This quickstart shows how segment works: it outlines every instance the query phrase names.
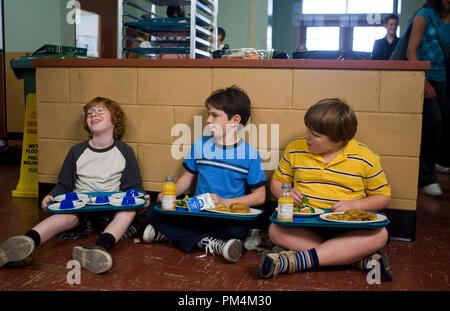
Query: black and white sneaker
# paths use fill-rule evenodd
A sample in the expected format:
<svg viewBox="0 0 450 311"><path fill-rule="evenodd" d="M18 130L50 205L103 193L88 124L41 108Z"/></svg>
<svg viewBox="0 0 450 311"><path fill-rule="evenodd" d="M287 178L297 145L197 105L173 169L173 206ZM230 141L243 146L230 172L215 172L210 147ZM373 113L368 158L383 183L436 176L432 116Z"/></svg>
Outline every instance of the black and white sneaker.
<svg viewBox="0 0 450 311"><path fill-rule="evenodd" d="M237 239L223 240L211 237L204 237L199 243L199 247L204 247L206 251L205 255L197 256L200 258L205 257L209 253L216 255L220 255L224 257L227 261L232 262L238 262L242 252L242 242Z"/></svg>
<svg viewBox="0 0 450 311"><path fill-rule="evenodd" d="M145 229L143 235L143 239L144 241L149 243L163 241L167 241L167 237L161 232L157 230L151 225L149 223Z"/></svg>

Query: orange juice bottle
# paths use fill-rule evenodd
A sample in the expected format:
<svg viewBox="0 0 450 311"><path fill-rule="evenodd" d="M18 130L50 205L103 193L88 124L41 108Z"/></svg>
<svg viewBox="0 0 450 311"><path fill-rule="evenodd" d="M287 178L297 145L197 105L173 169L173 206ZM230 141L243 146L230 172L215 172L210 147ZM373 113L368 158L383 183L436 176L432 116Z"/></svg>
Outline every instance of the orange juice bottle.
<svg viewBox="0 0 450 311"><path fill-rule="evenodd" d="M293 221L293 217L294 199L291 194L292 188L290 184L284 183L283 183L281 189L282 187L282 193L279 199L278 200L278 218L277 216L278 221Z"/></svg>
<svg viewBox="0 0 450 311"><path fill-rule="evenodd" d="M164 210L174 210L176 209L175 205L176 197L176 187L175 183L174 178L170 177L166 177L165 181L163 185L162 199L161 208Z"/></svg>

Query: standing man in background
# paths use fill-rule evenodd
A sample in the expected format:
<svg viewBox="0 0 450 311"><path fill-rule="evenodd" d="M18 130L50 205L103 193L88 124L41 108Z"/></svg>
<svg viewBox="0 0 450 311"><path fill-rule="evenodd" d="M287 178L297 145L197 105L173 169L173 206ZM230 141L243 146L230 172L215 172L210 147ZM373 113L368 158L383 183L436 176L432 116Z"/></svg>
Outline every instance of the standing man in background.
<svg viewBox="0 0 450 311"><path fill-rule="evenodd" d="M375 40L372 53L372 60L388 60L390 56L394 50L399 40L399 39L396 35L397 27L398 29L399 20L398 16L394 14L390 14L385 20L384 26L387 31L386 37L376 40Z"/></svg>

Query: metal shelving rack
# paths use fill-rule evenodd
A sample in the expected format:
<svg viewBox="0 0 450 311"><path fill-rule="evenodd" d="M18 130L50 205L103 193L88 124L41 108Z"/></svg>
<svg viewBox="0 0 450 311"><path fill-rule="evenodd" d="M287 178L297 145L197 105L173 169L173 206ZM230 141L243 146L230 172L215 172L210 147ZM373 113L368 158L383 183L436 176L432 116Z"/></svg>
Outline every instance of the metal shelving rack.
<svg viewBox="0 0 450 311"><path fill-rule="evenodd" d="M217 24L218 0L147 0L149 9L139 4L134 0L118 0L118 24L120 28L118 31L118 55L124 58L127 51L140 54L149 55L165 54L169 53L182 54L186 54L190 59L201 58L211 58L210 51L217 50ZM190 14L184 18L162 18L157 16L156 11L156 6L166 6L169 5L190 6ZM132 37L126 36L126 27L130 27L136 31L149 34L152 47L146 48L131 48L126 46L126 41L139 42L141 41ZM143 18L127 11L131 6L144 14L150 14L151 18ZM177 40L166 40L169 35L177 37ZM214 39L212 45L207 39L211 35ZM124 22L125 16L134 21Z"/></svg>

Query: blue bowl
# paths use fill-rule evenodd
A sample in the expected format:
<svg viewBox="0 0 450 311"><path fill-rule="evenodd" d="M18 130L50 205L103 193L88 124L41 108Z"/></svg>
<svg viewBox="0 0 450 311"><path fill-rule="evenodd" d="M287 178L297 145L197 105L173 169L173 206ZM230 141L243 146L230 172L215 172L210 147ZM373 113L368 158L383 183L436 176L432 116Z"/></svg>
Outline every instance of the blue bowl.
<svg viewBox="0 0 450 311"><path fill-rule="evenodd" d="M105 203L109 203L109 199L108 196L104 195L99 195L101 196L97 196L95 202L95 203L100 204Z"/></svg>
<svg viewBox="0 0 450 311"><path fill-rule="evenodd" d="M76 192L69 192L71 193L67 193L65 197L65 200L70 200L75 201L79 200L79 198Z"/></svg>
<svg viewBox="0 0 450 311"><path fill-rule="evenodd" d="M70 209L74 208L74 204L72 200L68 199L64 199L66 200L62 200L60 204L60 209Z"/></svg>
<svg viewBox="0 0 450 311"><path fill-rule="evenodd" d="M127 195L123 197L122 201L122 205L124 206L128 206L135 205L136 203L136 201L134 197L133 196L129 196Z"/></svg>

